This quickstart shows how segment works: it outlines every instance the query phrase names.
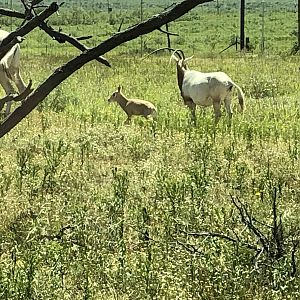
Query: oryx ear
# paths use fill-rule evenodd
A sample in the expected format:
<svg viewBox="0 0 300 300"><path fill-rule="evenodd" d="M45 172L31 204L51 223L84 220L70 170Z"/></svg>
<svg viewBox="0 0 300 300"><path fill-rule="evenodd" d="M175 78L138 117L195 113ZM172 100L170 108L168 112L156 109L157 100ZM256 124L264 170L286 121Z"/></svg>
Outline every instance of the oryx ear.
<svg viewBox="0 0 300 300"><path fill-rule="evenodd" d="M179 58L174 55L176 54L172 54L170 58L170 59L169 63L170 62L173 60L177 62L179 61Z"/></svg>
<svg viewBox="0 0 300 300"><path fill-rule="evenodd" d="M195 56L193 54L192 56L185 59L184 61L186 62L190 60Z"/></svg>
<svg viewBox="0 0 300 300"><path fill-rule="evenodd" d="M117 89L118 92L120 92L122 88L120 84Z"/></svg>

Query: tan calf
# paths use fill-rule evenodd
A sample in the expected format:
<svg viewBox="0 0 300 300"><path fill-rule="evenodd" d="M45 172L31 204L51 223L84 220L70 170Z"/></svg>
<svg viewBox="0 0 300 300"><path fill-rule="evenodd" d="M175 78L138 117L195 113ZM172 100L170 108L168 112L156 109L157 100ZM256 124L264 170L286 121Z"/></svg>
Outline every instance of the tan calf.
<svg viewBox="0 0 300 300"><path fill-rule="evenodd" d="M151 102L139 99L129 99L125 97L121 90L121 86L118 87L118 88L111 96L108 100L108 102L117 102L127 115L127 119L125 122L126 124L130 123L132 115L133 116L142 116L146 118L152 117L155 118L157 114L157 110L156 108Z"/></svg>

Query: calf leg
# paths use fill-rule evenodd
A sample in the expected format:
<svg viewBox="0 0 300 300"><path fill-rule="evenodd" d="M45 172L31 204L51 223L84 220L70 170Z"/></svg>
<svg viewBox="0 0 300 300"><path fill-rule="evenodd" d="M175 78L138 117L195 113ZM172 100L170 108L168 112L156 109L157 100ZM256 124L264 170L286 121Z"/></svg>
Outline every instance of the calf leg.
<svg viewBox="0 0 300 300"><path fill-rule="evenodd" d="M131 115L127 115L127 118L125 122L124 123L125 125L130 124L131 120Z"/></svg>

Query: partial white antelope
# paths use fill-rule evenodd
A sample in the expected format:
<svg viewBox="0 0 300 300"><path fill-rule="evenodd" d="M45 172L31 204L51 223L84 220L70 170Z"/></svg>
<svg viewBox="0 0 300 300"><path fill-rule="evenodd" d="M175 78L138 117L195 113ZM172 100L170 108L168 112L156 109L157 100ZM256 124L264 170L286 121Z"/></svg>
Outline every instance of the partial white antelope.
<svg viewBox="0 0 300 300"><path fill-rule="evenodd" d="M189 69L187 63L194 56L186 58L182 50L165 47L155 50L145 57L145 58L161 50L169 50L173 51L170 60L174 60L176 62L177 72L177 79L179 88L185 105L189 107L191 111L193 121L196 122L196 105L204 106L205 107L213 105L215 117L215 124L217 124L221 116L221 105L223 101L230 119L232 118L233 113L231 105L231 100L233 87L236 87L238 94L238 98L241 110L242 112L245 107L245 98L242 90L225 72L213 72L205 73Z"/></svg>
<svg viewBox="0 0 300 300"><path fill-rule="evenodd" d="M20 47L18 43L12 47L0 61L0 83L4 89L7 95L14 94L15 90L12 84L14 82L20 94L25 91L26 87L22 78L20 74ZM4 38L8 36L9 32L0 29L0 45ZM11 101L7 102L5 114L8 115L10 112L11 105Z"/></svg>
<svg viewBox="0 0 300 300"><path fill-rule="evenodd" d="M157 114L157 110L156 108L151 102L139 99L129 99L125 97L121 90L121 86L120 85L117 89L111 96L108 100L108 102L117 102L127 115L127 119L124 124L126 124L130 123L131 119L131 117L135 115L138 116L142 116L146 118L152 117L155 118Z"/></svg>
<svg viewBox="0 0 300 300"><path fill-rule="evenodd" d="M231 100L233 87L236 87L238 94L238 98L241 110L242 112L245 107L245 98L242 90L225 72L213 72L205 73L193 70L189 70L187 63L192 57L185 58L185 56L182 50L175 50L170 57L176 62L177 70L177 79L179 88L184 102L190 109L192 114L192 118L195 123L196 119L196 113L195 115L196 105L204 106L205 107L213 105L215 117L215 124L217 124L221 116L221 105L223 101L230 119L232 118L233 113L231 104Z"/></svg>

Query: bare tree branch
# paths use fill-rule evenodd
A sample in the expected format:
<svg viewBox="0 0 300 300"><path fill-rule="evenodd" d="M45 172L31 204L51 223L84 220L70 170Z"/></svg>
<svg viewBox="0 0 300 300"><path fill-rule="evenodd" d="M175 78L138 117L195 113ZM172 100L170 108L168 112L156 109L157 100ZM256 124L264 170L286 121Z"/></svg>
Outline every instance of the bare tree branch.
<svg viewBox="0 0 300 300"><path fill-rule="evenodd" d="M81 51L85 51L89 49L89 48L79 42L81 40L87 39L92 37L93 36L89 36L74 38L67 34L60 31L55 30L45 22L40 22L39 27L46 32L49 36L55 40L60 43L64 43L67 42L69 43ZM26 11L26 14L23 14L16 12L12 15L11 10L3 9L0 10L0 14L8 16L11 16L23 19L28 19L33 18L33 14L32 11L33 3L31 8L28 7L24 1L22 1ZM110 63L103 57L100 56L94 59L98 60L97 61L109 67L111 67Z"/></svg>
<svg viewBox="0 0 300 300"><path fill-rule="evenodd" d="M202 254L199 250L199 249L194 246L194 245L186 243L184 243L174 238L175 242L189 252L193 254L198 253L198 254Z"/></svg>
<svg viewBox="0 0 300 300"><path fill-rule="evenodd" d="M23 40L20 38L27 34L40 24L40 23L58 10L58 5L54 1L50 6L38 15L32 19L26 24L22 27L12 32L6 37L2 40L0 48L0 59L2 59L5 55L16 43L19 43Z"/></svg>
<svg viewBox="0 0 300 300"><path fill-rule="evenodd" d="M25 23L27 19L28 20L32 19L33 15L32 14L32 5L30 8L29 4L28 6L25 0L20 0L22 3L25 9L25 17L23 23L21 25L22 27Z"/></svg>
<svg viewBox="0 0 300 300"><path fill-rule="evenodd" d="M189 236L196 237L194 238L207 237L218 238L226 240L240 245L252 250L258 250L258 247L254 245L248 243L242 242L239 240L231 237L222 233L212 232L202 232L198 233L194 232L189 232L181 231L184 233Z"/></svg>
<svg viewBox="0 0 300 300"><path fill-rule="evenodd" d="M1 46L3 46L9 44L12 40L18 36L24 36L34 29L35 28L40 25L41 21L42 22L58 10L58 6L56 2L52 2L46 9L23 26L20 28L12 32L2 41Z"/></svg>
<svg viewBox="0 0 300 300"><path fill-rule="evenodd" d="M11 41L7 44L2 46L0 43L0 61L6 54L15 44L20 43L25 39L19 36L16 37L14 37L12 41Z"/></svg>
<svg viewBox="0 0 300 300"><path fill-rule="evenodd" d="M39 103L45 99L50 92L54 89L63 81L87 63L126 42L134 39L140 36L151 32L159 28L165 24L174 20L180 17L198 5L213 1L211 0L185 0L172 8L145 21L112 36L97 46L82 53L77 57L71 60L67 63L54 71L54 73L39 86L30 96L26 98L22 105L15 110L9 117L4 120L0 127L0 137L4 136L7 133L13 128L36 107Z"/></svg>
<svg viewBox="0 0 300 300"><path fill-rule="evenodd" d="M31 6L35 6L42 2L44 0L32 0L31 2Z"/></svg>
<svg viewBox="0 0 300 300"><path fill-rule="evenodd" d="M91 38L94 36L91 35L87 35L89 36L83 36L75 38L79 41L82 40L86 40Z"/></svg>
<svg viewBox="0 0 300 300"><path fill-rule="evenodd" d="M20 94L11 94L6 96L1 99L0 100L0 111L1 111L5 103L10 101L14 101L16 102L24 100L33 90L31 87L32 87L32 81L30 80L28 85L24 91Z"/></svg>
<svg viewBox="0 0 300 300"><path fill-rule="evenodd" d="M120 23L118 30L118 32L120 32L124 21L124 18L123 18Z"/></svg>
<svg viewBox="0 0 300 300"><path fill-rule="evenodd" d="M67 42L71 44L77 48L82 51L85 51L89 49L84 45L80 43L78 39L72 37L62 32L56 31L51 27L49 26L44 22L43 21L40 25L40 28L44 30L47 34L60 43L64 43ZM109 67L111 67L110 63L103 57L101 56L95 58L97 61Z"/></svg>
<svg viewBox="0 0 300 300"><path fill-rule="evenodd" d="M32 81L30 78L29 83L26 88L23 92L13 99L13 101L18 102L23 100L29 96L33 91L34 89L32 87Z"/></svg>
<svg viewBox="0 0 300 300"><path fill-rule="evenodd" d="M0 15L4 15L5 16L18 18L23 19L25 19L25 14L21 13L20 12L8 9L0 8Z"/></svg>
<svg viewBox="0 0 300 300"><path fill-rule="evenodd" d="M180 35L176 33L172 33L161 28L158 29L158 30L163 33L169 35L174 36L178 36Z"/></svg>
<svg viewBox="0 0 300 300"><path fill-rule="evenodd" d="M264 249L268 251L269 247L268 239L265 236L253 223L253 219L249 212L243 203L238 199L235 199L232 195L231 198L232 202L237 209L238 209L242 222L249 228L250 232L254 233L254 234L259 240Z"/></svg>

